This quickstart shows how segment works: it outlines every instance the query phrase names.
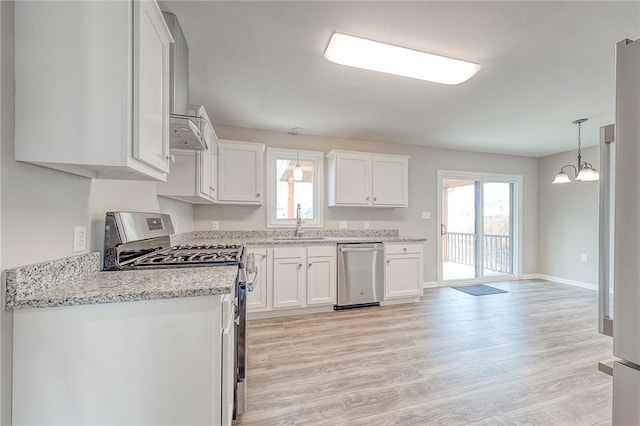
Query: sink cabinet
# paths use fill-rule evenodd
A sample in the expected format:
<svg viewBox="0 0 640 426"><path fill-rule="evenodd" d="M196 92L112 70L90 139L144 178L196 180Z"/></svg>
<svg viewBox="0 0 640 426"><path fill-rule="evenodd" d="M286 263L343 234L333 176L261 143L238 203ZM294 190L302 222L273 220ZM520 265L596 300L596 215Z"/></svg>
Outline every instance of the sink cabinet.
<svg viewBox="0 0 640 426"><path fill-rule="evenodd" d="M276 310L306 308L318 306L333 306L336 302L336 280L337 276L336 263L336 246L332 244L324 245L307 246L297 245L288 246L284 245L272 249L262 248L250 248L248 253L254 253L259 270L258 284L253 292L248 294L247 305L248 312L267 312Z"/></svg>
<svg viewBox="0 0 640 426"><path fill-rule="evenodd" d="M169 169L169 48L172 38L157 3L153 1L79 2L15 2L15 159L90 178L165 181Z"/></svg>
<svg viewBox="0 0 640 426"><path fill-rule="evenodd" d="M362 207L408 207L408 161L409 157L403 156L332 150L328 155L329 179L329 206Z"/></svg>

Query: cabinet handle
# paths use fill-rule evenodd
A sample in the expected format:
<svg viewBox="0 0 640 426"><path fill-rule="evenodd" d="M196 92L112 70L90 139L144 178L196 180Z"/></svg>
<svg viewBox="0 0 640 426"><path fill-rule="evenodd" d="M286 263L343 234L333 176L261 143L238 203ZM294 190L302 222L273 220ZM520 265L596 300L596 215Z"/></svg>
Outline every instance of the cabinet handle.
<svg viewBox="0 0 640 426"><path fill-rule="evenodd" d="M404 249L403 247L403 251L406 252L407 250L406 246Z"/></svg>
<svg viewBox="0 0 640 426"><path fill-rule="evenodd" d="M311 268L312 267L312 263L309 263L308 266L308 268Z"/></svg>
<svg viewBox="0 0 640 426"><path fill-rule="evenodd" d="M370 199L370 197L367 196L366 199L368 202Z"/></svg>
<svg viewBox="0 0 640 426"><path fill-rule="evenodd" d="M260 193L256 193L256 197L260 197Z"/></svg>
<svg viewBox="0 0 640 426"><path fill-rule="evenodd" d="M301 269L302 265L303 264L299 263L299 269Z"/></svg>
<svg viewBox="0 0 640 426"><path fill-rule="evenodd" d="M374 197L373 200L376 201L377 201L377 197Z"/></svg>
<svg viewBox="0 0 640 426"><path fill-rule="evenodd" d="M390 263L390 260L386 260L386 263Z"/></svg>
<svg viewBox="0 0 640 426"><path fill-rule="evenodd" d="M263 254L262 257L262 259L265 259L266 258L266 254Z"/></svg>

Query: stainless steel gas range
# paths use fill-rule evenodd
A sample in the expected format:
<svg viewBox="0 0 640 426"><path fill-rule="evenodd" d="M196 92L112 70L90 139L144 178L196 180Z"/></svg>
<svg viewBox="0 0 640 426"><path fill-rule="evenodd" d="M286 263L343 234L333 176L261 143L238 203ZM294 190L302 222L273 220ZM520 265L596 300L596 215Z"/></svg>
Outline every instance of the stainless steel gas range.
<svg viewBox="0 0 640 426"><path fill-rule="evenodd" d="M107 212L105 219L103 270L141 270L153 268L200 267L225 266L238 265L238 273L235 284L235 316L236 331L235 366L234 419L246 410L247 357L246 350L246 293L252 290L258 273L252 254L248 254L242 244L183 245L171 246L170 236L174 231L170 216L165 214L137 212ZM253 279L248 283L248 275Z"/></svg>

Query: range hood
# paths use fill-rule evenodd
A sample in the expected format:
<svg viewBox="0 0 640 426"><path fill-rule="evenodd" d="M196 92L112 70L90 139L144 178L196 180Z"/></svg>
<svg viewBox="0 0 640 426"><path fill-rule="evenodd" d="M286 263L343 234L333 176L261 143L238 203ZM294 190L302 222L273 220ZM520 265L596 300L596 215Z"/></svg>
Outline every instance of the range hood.
<svg viewBox="0 0 640 426"><path fill-rule="evenodd" d="M188 114L189 98L189 89L188 46L179 22L176 16L172 13L163 11L163 16L175 42L170 47L170 94L169 98L170 108L170 149L205 150L209 149L203 137L205 126L212 126L209 122L202 118Z"/></svg>

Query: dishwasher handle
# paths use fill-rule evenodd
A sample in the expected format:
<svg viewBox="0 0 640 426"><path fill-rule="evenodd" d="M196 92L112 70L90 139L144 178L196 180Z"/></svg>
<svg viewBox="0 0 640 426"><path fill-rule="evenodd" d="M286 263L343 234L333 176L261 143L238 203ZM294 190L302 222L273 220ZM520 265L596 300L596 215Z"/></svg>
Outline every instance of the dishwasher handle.
<svg viewBox="0 0 640 426"><path fill-rule="evenodd" d="M340 247L339 250L341 252L366 252L379 251L383 251L384 247L381 245L374 245L376 246L358 247Z"/></svg>

